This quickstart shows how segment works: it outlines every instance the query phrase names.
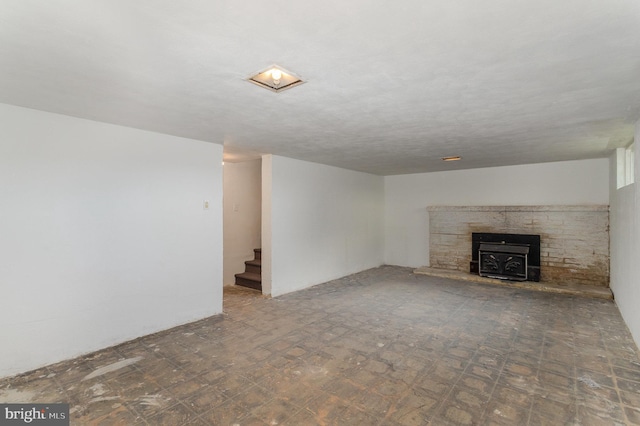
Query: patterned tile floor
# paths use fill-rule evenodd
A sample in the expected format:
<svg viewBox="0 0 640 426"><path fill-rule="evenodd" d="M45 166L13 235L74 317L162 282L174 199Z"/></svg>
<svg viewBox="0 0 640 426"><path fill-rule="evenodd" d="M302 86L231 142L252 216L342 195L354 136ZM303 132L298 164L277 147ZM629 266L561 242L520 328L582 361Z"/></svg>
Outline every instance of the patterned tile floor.
<svg viewBox="0 0 640 426"><path fill-rule="evenodd" d="M412 274L408 268L380 267L271 300L256 292L234 287L225 289L224 314L133 341L86 356L0 381L0 402L70 402L73 424L260 425L589 425L640 424L640 360L638 351L613 302L477 284Z"/></svg>

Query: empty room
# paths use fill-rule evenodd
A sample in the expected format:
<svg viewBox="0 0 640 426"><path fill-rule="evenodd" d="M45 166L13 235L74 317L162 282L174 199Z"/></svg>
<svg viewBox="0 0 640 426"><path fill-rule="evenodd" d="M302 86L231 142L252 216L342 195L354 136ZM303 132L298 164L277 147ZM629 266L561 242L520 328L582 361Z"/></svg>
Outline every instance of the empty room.
<svg viewBox="0 0 640 426"><path fill-rule="evenodd" d="M503 1L308 2L272 1L64 1L0 0L0 387L0 424L147 425L640 425L640 157L635 153L640 132L640 3L634 0Z"/></svg>

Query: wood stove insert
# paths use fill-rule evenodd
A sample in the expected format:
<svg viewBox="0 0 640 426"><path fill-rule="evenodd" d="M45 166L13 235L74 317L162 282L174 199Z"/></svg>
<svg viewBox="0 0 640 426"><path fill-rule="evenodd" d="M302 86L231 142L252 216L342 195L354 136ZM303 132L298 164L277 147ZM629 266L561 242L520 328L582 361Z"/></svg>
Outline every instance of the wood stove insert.
<svg viewBox="0 0 640 426"><path fill-rule="evenodd" d="M486 277L510 280L526 281L528 274L527 270L529 247L528 245L498 244L490 244L482 243L479 249L479 274Z"/></svg>
<svg viewBox="0 0 640 426"><path fill-rule="evenodd" d="M472 259L470 263L470 272L484 276L496 278L523 281L533 281L538 282L540 278L540 235L488 233L472 233Z"/></svg>

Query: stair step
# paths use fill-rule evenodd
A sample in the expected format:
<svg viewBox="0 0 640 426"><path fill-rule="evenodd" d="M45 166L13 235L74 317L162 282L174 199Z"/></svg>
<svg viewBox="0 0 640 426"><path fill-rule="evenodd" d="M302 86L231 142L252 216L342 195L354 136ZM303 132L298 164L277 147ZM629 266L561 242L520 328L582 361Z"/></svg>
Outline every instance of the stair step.
<svg viewBox="0 0 640 426"><path fill-rule="evenodd" d="M259 259L255 259L253 260L245 261L245 272L253 273L257 274L261 274L261 260Z"/></svg>
<svg viewBox="0 0 640 426"><path fill-rule="evenodd" d="M259 249L254 249L254 254L255 260L260 260L261 258L261 248L257 248Z"/></svg>
<svg viewBox="0 0 640 426"><path fill-rule="evenodd" d="M245 273L235 274L236 280L236 285L247 287L258 290L262 291L261 284L261 275L259 274L248 272L243 272Z"/></svg>
<svg viewBox="0 0 640 426"><path fill-rule="evenodd" d="M238 278L238 277L249 280L259 282L261 282L261 276L262 275L254 273L244 272L243 273L235 274L235 277Z"/></svg>

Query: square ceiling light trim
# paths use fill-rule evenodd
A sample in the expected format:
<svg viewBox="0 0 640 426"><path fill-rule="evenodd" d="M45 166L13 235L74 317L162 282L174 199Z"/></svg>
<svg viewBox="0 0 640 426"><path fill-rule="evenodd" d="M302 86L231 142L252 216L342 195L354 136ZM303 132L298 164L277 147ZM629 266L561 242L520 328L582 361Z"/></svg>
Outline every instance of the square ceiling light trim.
<svg viewBox="0 0 640 426"><path fill-rule="evenodd" d="M277 93L295 87L304 83L304 81L297 75L275 64L247 78L248 81L256 85Z"/></svg>

